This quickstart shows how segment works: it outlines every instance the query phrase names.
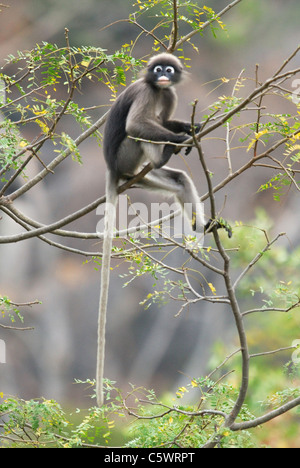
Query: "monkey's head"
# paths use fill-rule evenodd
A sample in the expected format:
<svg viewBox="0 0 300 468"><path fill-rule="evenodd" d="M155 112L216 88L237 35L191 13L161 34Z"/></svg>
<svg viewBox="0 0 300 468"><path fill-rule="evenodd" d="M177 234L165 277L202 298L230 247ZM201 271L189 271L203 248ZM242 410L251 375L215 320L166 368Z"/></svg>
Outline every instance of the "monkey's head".
<svg viewBox="0 0 300 468"><path fill-rule="evenodd" d="M145 81L153 86L157 88L167 88L176 84L180 82L182 78L183 68L181 63L178 58L167 53L162 53L151 58L147 65L147 69L145 77Z"/></svg>

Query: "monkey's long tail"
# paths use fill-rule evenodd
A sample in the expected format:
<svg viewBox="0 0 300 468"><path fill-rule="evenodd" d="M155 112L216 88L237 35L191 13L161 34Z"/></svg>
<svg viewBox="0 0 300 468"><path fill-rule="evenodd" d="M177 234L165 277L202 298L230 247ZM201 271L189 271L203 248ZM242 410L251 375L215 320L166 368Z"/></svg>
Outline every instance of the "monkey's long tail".
<svg viewBox="0 0 300 468"><path fill-rule="evenodd" d="M96 393L98 406L103 406L103 382L104 368L105 346L105 335L106 323L107 307L109 286L111 254L113 234L115 222L115 217L118 193L117 195L117 181L112 179L112 178L109 172L106 180L106 197L105 220L102 263L101 278L101 288L99 305L98 326L97 360L96 379Z"/></svg>

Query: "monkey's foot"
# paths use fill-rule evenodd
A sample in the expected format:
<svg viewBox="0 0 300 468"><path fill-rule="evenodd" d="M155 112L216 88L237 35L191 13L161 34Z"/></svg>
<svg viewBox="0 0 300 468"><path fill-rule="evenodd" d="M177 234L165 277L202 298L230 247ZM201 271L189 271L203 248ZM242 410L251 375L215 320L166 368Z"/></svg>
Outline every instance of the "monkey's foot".
<svg viewBox="0 0 300 468"><path fill-rule="evenodd" d="M224 229L227 231L229 239L230 237L231 239L232 235L233 235L231 226L229 225L227 221L221 218L220 218L216 220L210 219L205 226L204 231L206 233L208 233L212 231L215 226L216 228L217 229Z"/></svg>

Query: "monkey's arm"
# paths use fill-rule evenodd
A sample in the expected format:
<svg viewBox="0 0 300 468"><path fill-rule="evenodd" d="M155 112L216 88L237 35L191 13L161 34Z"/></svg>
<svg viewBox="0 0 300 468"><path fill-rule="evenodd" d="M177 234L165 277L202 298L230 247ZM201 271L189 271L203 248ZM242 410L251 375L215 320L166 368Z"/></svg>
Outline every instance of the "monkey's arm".
<svg viewBox="0 0 300 468"><path fill-rule="evenodd" d="M156 116L157 97L153 90L144 83L140 82L136 82L133 88L135 95L126 119L126 132L129 136L154 141L162 141L176 143L182 143L188 138L184 135L179 135L190 129L190 125L182 125L183 123L178 121L178 123L172 124L168 127L164 122L173 122L168 120L168 118L172 112L175 100L174 94L170 92L164 95L161 103L163 110L159 117Z"/></svg>
<svg viewBox="0 0 300 468"><path fill-rule="evenodd" d="M140 138L151 141L157 141L177 143L183 143L187 139L186 135L182 135L178 134L167 128L161 125L154 120L146 119L142 115L137 116L133 115L129 116L128 117L126 125L126 132L129 136L133 137Z"/></svg>
<svg viewBox="0 0 300 468"><path fill-rule="evenodd" d="M184 133L192 136L192 127L191 122L187 122L179 120L173 119L172 116L176 106L177 98L176 94L172 88L167 88L162 97L163 103L162 110L159 117L162 122L163 126L168 129L175 133ZM203 125L199 123L195 123L195 132L198 133Z"/></svg>

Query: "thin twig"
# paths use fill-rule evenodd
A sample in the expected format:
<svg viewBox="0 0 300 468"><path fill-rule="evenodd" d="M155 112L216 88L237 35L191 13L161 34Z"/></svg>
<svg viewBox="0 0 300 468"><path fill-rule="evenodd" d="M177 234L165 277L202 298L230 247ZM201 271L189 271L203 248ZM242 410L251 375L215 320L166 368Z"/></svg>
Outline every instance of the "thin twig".
<svg viewBox="0 0 300 468"><path fill-rule="evenodd" d="M279 352L285 351L298 348L297 347L296 345L294 346L284 347L276 349L271 351L267 351L253 354L250 354L250 358L265 356L275 354Z"/></svg>
<svg viewBox="0 0 300 468"><path fill-rule="evenodd" d="M173 0L173 14L174 16L173 20L173 24L172 31L170 37L169 45L167 49L167 51L171 53L175 50L176 50L176 46L178 35L178 9L177 0Z"/></svg>
<svg viewBox="0 0 300 468"><path fill-rule="evenodd" d="M231 153L230 146L230 122L228 121L226 125L226 157L228 164L228 168L229 174L232 174L233 173L231 157L230 151ZM232 95L233 98L235 96L235 92L239 83L240 83L240 79L244 71L245 70L242 70L239 75L237 79L233 88Z"/></svg>
<svg viewBox="0 0 300 468"><path fill-rule="evenodd" d="M253 428L266 423L300 405L300 397L297 397L278 408L264 415L253 420L243 422L239 423L235 423L231 425L230 429L234 431L246 430L252 428Z"/></svg>
<svg viewBox="0 0 300 468"><path fill-rule="evenodd" d="M0 328L12 330L21 331L25 331L34 330L34 327L24 327L10 326L4 325L0 323Z"/></svg>
<svg viewBox="0 0 300 468"><path fill-rule="evenodd" d="M18 198L25 193L42 180L62 162L72 153L72 149L67 148L67 149L60 153L49 165L32 179L25 184L10 195L1 200L2 203L8 203ZM90 128L83 132L80 136L76 138L74 142L77 147L90 136L98 130L105 122L109 111L108 111L93 124Z"/></svg>
<svg viewBox="0 0 300 468"><path fill-rule="evenodd" d="M192 31L185 36L180 39L176 44L176 50L180 47L186 42L190 40L193 36L201 32L213 22L215 21L215 18L213 18L203 23L200 28ZM235 0L218 13L216 15L217 18L220 18L239 3L243 0Z"/></svg>
<svg viewBox="0 0 300 468"><path fill-rule="evenodd" d="M123 19L115 21L111 23L100 29L100 31L102 31L110 27L123 22L135 25L136 26L140 29L141 29L143 33L150 36L159 44L165 49L167 50L167 46L152 32L157 28L155 28L151 31L149 31L146 29L140 24L137 21L130 18L128 19Z"/></svg>
<svg viewBox="0 0 300 468"><path fill-rule="evenodd" d="M299 44L293 53L287 58L279 69L275 72L274 76L275 76L279 75L286 66L297 54L300 50L300 46Z"/></svg>
<svg viewBox="0 0 300 468"><path fill-rule="evenodd" d="M245 316L251 314L261 312L259 313L270 312L276 312L287 313L294 309L295 308L299 307L300 303L300 297L299 300L288 308L284 308L268 307L263 307L258 309L253 309L246 311L241 315Z"/></svg>
<svg viewBox="0 0 300 468"><path fill-rule="evenodd" d="M274 243L276 243L279 238L286 235L285 233L280 233L271 241L267 243L267 244L262 251L257 254L254 258L247 266L238 277L233 285L233 289L237 289L236 288L239 283L250 270L262 257L270 248Z"/></svg>

